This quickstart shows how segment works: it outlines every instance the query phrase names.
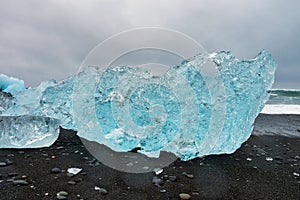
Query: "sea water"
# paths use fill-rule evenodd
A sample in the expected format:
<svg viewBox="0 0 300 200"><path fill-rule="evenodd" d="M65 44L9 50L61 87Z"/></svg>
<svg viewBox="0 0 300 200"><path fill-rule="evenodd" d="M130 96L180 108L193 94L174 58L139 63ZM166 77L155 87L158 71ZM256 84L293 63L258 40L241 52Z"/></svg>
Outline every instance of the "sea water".
<svg viewBox="0 0 300 200"><path fill-rule="evenodd" d="M274 89L270 91L270 98L268 102L266 104L264 108L261 112L261 113L268 114L300 114L300 90L280 89Z"/></svg>
<svg viewBox="0 0 300 200"><path fill-rule="evenodd" d="M300 137L300 117L299 119L300 111L300 90L280 89L274 89L270 91L270 98L261 113L265 115L259 115L256 120L254 125L254 129L252 134L257 136L268 135L275 136L296 137Z"/></svg>

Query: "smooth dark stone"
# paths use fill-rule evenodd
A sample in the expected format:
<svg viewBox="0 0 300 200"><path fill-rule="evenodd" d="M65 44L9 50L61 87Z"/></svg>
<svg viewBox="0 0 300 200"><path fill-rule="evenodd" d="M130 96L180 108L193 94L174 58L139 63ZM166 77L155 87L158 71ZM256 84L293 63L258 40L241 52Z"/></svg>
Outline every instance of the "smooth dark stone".
<svg viewBox="0 0 300 200"><path fill-rule="evenodd" d="M74 181L68 181L68 184L71 185L76 185L76 182Z"/></svg>
<svg viewBox="0 0 300 200"><path fill-rule="evenodd" d="M12 165L13 163L13 161L7 160L6 163L8 165Z"/></svg>
<svg viewBox="0 0 300 200"><path fill-rule="evenodd" d="M157 185L162 185L164 182L162 179L156 176L154 176L152 182L154 185L159 186Z"/></svg>
<svg viewBox="0 0 300 200"><path fill-rule="evenodd" d="M177 180L177 177L175 176L170 176L168 177L170 181L174 181L173 182Z"/></svg>
<svg viewBox="0 0 300 200"><path fill-rule="evenodd" d="M23 186L28 185L28 182L24 180L14 180L13 183L15 185L19 185Z"/></svg>
<svg viewBox="0 0 300 200"><path fill-rule="evenodd" d="M58 192L56 197L58 198L56 199L67 199L68 193L64 191L59 191L61 192Z"/></svg>
<svg viewBox="0 0 300 200"><path fill-rule="evenodd" d="M61 169L59 168L55 168L51 169L51 171L52 174L57 174L61 172Z"/></svg>
<svg viewBox="0 0 300 200"><path fill-rule="evenodd" d="M17 173L13 172L12 173L8 173L9 178L10 177L14 177L18 175Z"/></svg>
<svg viewBox="0 0 300 200"><path fill-rule="evenodd" d="M273 159L278 160L282 160L284 159L280 156L277 156Z"/></svg>
<svg viewBox="0 0 300 200"><path fill-rule="evenodd" d="M108 194L108 193L107 189L103 188L99 188L101 189L99 190L102 195L104 195Z"/></svg>

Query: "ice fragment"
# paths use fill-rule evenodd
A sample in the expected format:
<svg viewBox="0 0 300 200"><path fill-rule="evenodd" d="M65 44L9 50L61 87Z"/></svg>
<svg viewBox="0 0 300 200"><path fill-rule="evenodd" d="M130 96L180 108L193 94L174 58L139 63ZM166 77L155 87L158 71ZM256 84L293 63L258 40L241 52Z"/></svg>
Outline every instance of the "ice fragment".
<svg viewBox="0 0 300 200"><path fill-rule="evenodd" d="M42 147L49 146L54 143L57 139L59 134L59 126L60 122L59 120L46 117L34 116L0 116L0 148L37 148Z"/></svg>

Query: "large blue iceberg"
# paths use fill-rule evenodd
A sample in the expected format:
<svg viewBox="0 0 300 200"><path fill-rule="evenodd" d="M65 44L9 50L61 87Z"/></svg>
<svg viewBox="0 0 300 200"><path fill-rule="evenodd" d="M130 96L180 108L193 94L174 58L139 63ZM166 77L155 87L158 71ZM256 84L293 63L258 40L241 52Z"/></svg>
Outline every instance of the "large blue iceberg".
<svg viewBox="0 0 300 200"><path fill-rule="evenodd" d="M252 60L238 60L229 52L222 52L205 55L198 55L188 60L183 61L180 65L171 67L165 74L159 77L152 76L151 72L141 68L135 68L127 66L113 67L107 69L90 67L76 75L58 83L53 81L44 82L38 87L12 93L12 97L2 96L6 101L5 105L0 104L3 116L12 116L25 115L44 116L59 119L62 128L77 130L80 137L103 144L116 151L129 151L139 147L139 152L152 157L157 157L160 151L172 152L182 160L189 160L201 156L212 154L232 153L237 149L250 137L255 119L264 106L269 97L268 90L272 89L276 64L270 53L263 51ZM201 70L201 66L210 61L216 66L218 72L216 77L208 77Z"/></svg>

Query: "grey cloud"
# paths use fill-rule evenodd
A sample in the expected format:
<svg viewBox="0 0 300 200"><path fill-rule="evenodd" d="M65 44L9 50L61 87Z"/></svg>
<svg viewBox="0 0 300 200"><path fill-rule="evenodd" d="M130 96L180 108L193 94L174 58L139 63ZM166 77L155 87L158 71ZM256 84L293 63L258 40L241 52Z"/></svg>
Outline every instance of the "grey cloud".
<svg viewBox="0 0 300 200"><path fill-rule="evenodd" d="M209 51L231 50L239 58L253 58L261 49L267 49L274 57L278 63L278 68L275 88L300 88L300 69L298 62L300 49L300 28L299 24L300 18L299 8L300 2L295 0L287 2L270 0L262 1L242 1L238 0L220 1L158 1L79 1L30 1L1 1L0 6L0 73L11 75L25 80L26 86L37 85L40 81L54 78L60 80L75 73L83 59L94 46L111 35L127 29L143 26L158 26L175 29L189 35L202 44Z"/></svg>

